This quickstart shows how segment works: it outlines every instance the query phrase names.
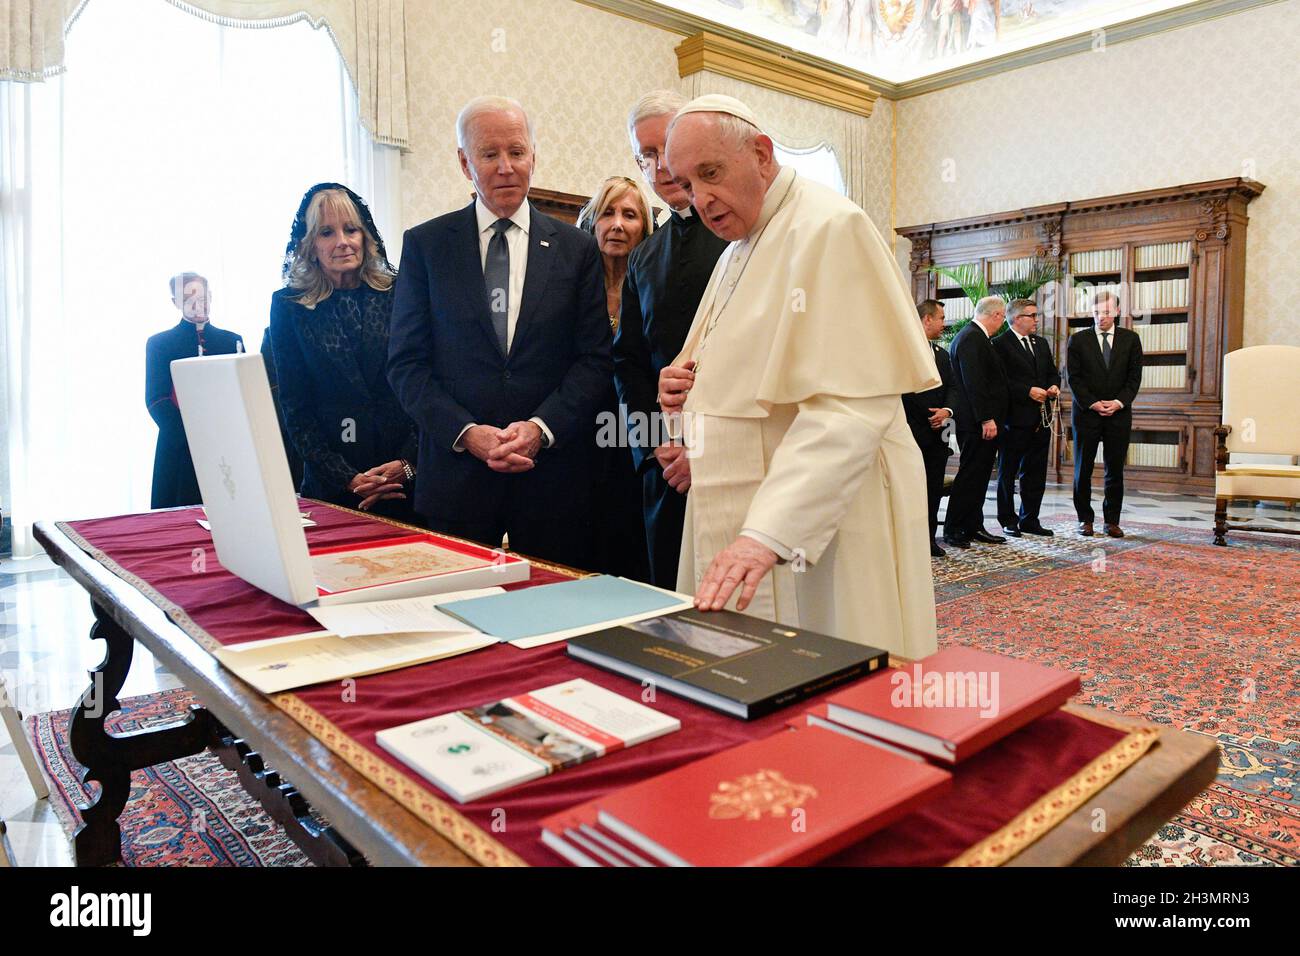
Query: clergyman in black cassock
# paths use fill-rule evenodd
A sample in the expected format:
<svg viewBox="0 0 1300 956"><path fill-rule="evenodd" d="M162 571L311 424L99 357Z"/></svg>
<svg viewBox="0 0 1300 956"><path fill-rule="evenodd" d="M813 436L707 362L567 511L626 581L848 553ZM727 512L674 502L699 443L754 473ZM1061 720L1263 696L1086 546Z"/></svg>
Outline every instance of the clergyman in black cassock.
<svg viewBox="0 0 1300 956"><path fill-rule="evenodd" d="M983 529L983 510L997 450L998 423L1004 421L1008 402L1006 373L989 337L1002 326L1005 306L1001 299L989 297L977 304L975 318L954 337L950 350L958 391L956 418L960 459L945 518L944 541L958 547L967 546L972 539L993 544L1006 540Z"/></svg>
<svg viewBox="0 0 1300 956"><path fill-rule="evenodd" d="M615 378L621 402L627 406L630 421L652 422L657 412L658 373L680 353L714 266L728 243L711 233L689 206L683 212L673 211L667 221L632 252L624 285L621 323L613 344ZM655 457L652 441L655 429L647 428L643 444L632 443L633 460L642 479L642 495L653 584L675 589L686 496L670 488Z"/></svg>
<svg viewBox="0 0 1300 956"><path fill-rule="evenodd" d="M1058 398L1061 379L1049 341L1036 335L1039 308L1031 299L1017 299L1008 306L1010 328L992 340L1007 374L1009 395L1008 411L999 433L998 489L997 494L999 522L1006 532L1051 535L1041 524L1040 511L1045 489L1051 430L1043 425L1044 402ZM1018 480L1021 503L1017 513L1014 496Z"/></svg>
<svg viewBox="0 0 1300 956"><path fill-rule="evenodd" d="M1067 379L1072 395L1071 419L1074 438L1073 454L1075 464L1073 498L1079 522L1089 529L1096 517L1091 500L1091 485L1098 444L1103 444L1104 471L1103 517L1109 534L1120 537L1119 523L1124 493L1123 471L1131 436L1132 405L1141 386L1143 359L1141 341L1136 332L1118 326L1119 301L1113 295L1098 292L1094 306L1095 327L1076 330L1067 343Z"/></svg>
<svg viewBox="0 0 1300 956"><path fill-rule="evenodd" d="M243 350L242 338L235 333L219 329L207 321L208 297L206 279L187 272L173 280L174 298L183 313L181 320L173 328L150 337L146 344L146 403L149 413L159 428L152 479L151 508L164 508L200 504L202 500L172 382L170 363L174 360L205 355L228 354Z"/></svg>
<svg viewBox="0 0 1300 956"><path fill-rule="evenodd" d="M938 509L943 493L944 479L948 460L952 453L948 438L951 428L950 424L958 400L956 383L949 354L936 341L943 331L944 306L936 300L927 300L918 305L918 311L933 353L942 384L925 392L904 394L902 400L909 427L921 451L926 475L931 555L939 557L945 554L935 541Z"/></svg>

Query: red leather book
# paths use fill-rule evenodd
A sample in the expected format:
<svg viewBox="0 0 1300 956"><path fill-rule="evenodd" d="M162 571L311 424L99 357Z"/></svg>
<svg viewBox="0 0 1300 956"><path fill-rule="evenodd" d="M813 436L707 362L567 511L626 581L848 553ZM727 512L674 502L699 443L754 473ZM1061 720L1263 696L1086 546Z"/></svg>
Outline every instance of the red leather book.
<svg viewBox="0 0 1300 956"><path fill-rule="evenodd" d="M591 801L545 818L541 821L542 843L572 864L585 867L656 867L655 863L626 842L598 825L598 801Z"/></svg>
<svg viewBox="0 0 1300 956"><path fill-rule="evenodd" d="M829 730L809 727L781 732L713 755L596 800L599 824L658 863L674 866L798 866L816 862L906 815L951 785L951 775L929 764L912 761Z"/></svg>
<svg viewBox="0 0 1300 956"><path fill-rule="evenodd" d="M882 739L865 734L830 719L827 705L823 703L815 706L786 721L787 726L796 729L813 726L840 733L855 740L875 746L914 761L924 761L922 756L904 748L898 747Z"/></svg>
<svg viewBox="0 0 1300 956"><path fill-rule="evenodd" d="M1081 688L1078 674L961 646L949 648L902 668L882 672L826 699L828 716L832 721L947 763L957 763L1042 716L1059 708Z"/></svg>

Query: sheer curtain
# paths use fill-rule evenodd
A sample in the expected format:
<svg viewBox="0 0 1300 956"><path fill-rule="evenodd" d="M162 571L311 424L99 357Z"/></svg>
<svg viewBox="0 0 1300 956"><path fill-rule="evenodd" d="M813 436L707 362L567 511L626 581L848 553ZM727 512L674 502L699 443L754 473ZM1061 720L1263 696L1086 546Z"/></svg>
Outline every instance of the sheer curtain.
<svg viewBox="0 0 1300 956"><path fill-rule="evenodd" d="M774 152L779 163L794 167L799 174L829 187L842 195L846 193L844 177L833 148L825 143L802 149L787 147L774 140Z"/></svg>
<svg viewBox="0 0 1300 956"><path fill-rule="evenodd" d="M155 430L144 401L144 340L178 322L167 278L186 269L207 275L212 286L212 324L241 333L250 352L259 348L294 211L306 187L321 180L342 181L371 201L381 233L398 240L397 149L375 146L358 120L356 95L329 35L302 22L272 29L240 29L212 24L160 0L142 0L127 15L119 3L89 2L73 25L65 41L68 72L39 84L0 83L0 203L0 273L9 483L15 558L38 552L29 530L34 519L84 517L148 509Z"/></svg>

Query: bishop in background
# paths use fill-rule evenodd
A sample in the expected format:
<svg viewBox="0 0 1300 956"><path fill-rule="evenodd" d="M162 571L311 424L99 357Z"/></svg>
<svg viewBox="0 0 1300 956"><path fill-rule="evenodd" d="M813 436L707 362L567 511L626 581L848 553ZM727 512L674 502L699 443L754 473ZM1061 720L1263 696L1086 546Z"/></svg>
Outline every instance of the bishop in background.
<svg viewBox="0 0 1300 956"><path fill-rule="evenodd" d="M927 538L926 484L922 458L906 421L900 396L941 384L899 267L876 228L853 202L777 163L771 141L747 106L734 98L709 94L686 105L673 120L667 140L667 163L707 228L730 242L715 268L681 353L659 376L660 402L667 413L682 412L691 478L677 588L695 592L697 607L712 610L728 607L914 657L936 650L935 610Z"/></svg>

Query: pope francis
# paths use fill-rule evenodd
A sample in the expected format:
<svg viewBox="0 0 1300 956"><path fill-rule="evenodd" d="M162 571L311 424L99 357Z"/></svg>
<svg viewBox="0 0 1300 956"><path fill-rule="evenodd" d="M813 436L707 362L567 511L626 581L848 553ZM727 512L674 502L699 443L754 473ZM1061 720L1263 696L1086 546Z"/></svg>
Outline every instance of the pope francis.
<svg viewBox="0 0 1300 956"><path fill-rule="evenodd" d="M695 591L697 608L716 610L728 607L918 658L937 649L930 558L923 460L907 425L899 396L937 386L940 380L898 265L868 217L853 202L777 163L772 144L747 106L732 97L709 95L692 101L676 115L669 129L665 159L707 227L730 242L714 269L680 356L660 374L659 401L670 419L680 411L690 488L679 571L678 590Z"/></svg>

